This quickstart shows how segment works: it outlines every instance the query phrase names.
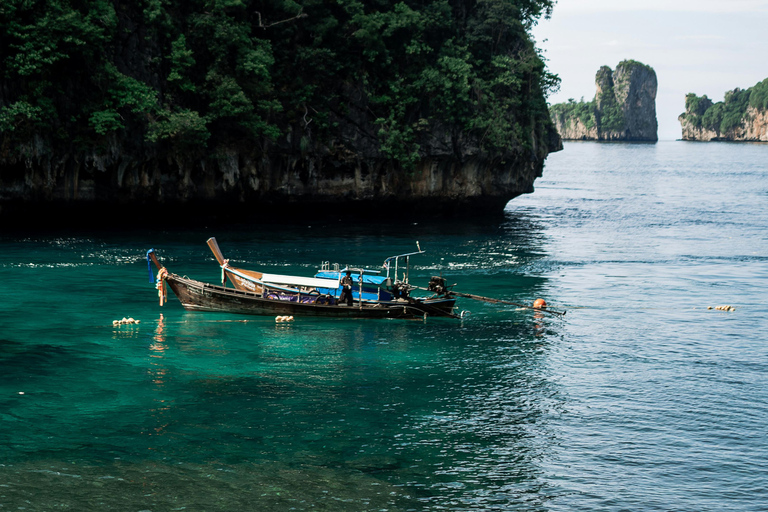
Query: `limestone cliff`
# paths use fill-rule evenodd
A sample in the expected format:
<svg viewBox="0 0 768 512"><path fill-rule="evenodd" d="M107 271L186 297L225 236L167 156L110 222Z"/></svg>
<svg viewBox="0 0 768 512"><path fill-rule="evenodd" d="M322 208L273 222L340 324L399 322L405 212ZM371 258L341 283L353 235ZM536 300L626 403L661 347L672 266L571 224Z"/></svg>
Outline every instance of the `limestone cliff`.
<svg viewBox="0 0 768 512"><path fill-rule="evenodd" d="M210 158L198 159L179 154L156 154L152 147L139 154L125 150L126 141L111 136L101 151L84 154L56 154L40 139L23 148L24 157L4 159L0 174L0 214L6 219L19 213L83 210L99 215L130 213L141 216L144 209L198 216L205 213L246 215L250 218L351 213L372 215L379 218L409 214L437 215L458 213L465 215L500 213L509 200L521 194L533 192L533 180L541 176L546 153L563 147L554 129L541 144L528 152L509 153L503 158L493 158L480 150L473 139L464 140L436 127L422 149L423 157L407 172L378 152L375 139L370 140L356 129L350 127L349 138L342 139L314 154L303 154L292 146L289 137L264 152L241 146L222 147Z"/></svg>
<svg viewBox="0 0 768 512"><path fill-rule="evenodd" d="M735 89L726 93L724 101L715 103L705 96L699 97L692 93L686 95L686 111L677 118L681 124L683 140L698 141L729 141L752 142L768 142L768 79L746 90Z"/></svg>
<svg viewBox="0 0 768 512"><path fill-rule="evenodd" d="M588 117L584 118L573 116L567 116L560 112L553 112L553 121L558 132L563 140L598 140L599 136L594 114L590 113Z"/></svg>
<svg viewBox="0 0 768 512"><path fill-rule="evenodd" d="M596 75L596 94L594 100L589 102L571 100L567 103L553 105L550 110L556 129L564 140L645 141L658 141L655 101L657 89L657 81L655 72L651 67L638 62L629 60L619 63L614 72L607 66L600 67Z"/></svg>
<svg viewBox="0 0 768 512"><path fill-rule="evenodd" d="M203 216L226 213L269 219L287 216L344 212L367 213L382 218L421 211L425 214L502 212L505 204L515 196L532 191L548 153L562 147L551 121L545 95L558 79L547 71L528 32L535 19L551 12L552 2L535 0L522 9L509 2L398 2L286 2L177 0L149 2L40 0L14 3L0 17L0 219L30 218L45 212L52 221L75 209L92 218L161 211Z"/></svg>

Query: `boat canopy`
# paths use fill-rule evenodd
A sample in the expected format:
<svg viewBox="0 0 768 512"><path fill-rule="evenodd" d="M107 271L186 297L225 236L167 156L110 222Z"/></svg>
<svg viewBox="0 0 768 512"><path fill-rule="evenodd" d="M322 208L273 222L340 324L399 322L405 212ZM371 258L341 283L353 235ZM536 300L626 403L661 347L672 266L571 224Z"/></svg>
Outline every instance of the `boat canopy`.
<svg viewBox="0 0 768 512"><path fill-rule="evenodd" d="M338 281L346 271L320 271L316 273L316 278L320 278L331 279L338 284ZM386 276L370 275L363 274L363 283L378 286L382 285L387 280ZM352 278L355 283L358 282L360 273L352 271Z"/></svg>
<svg viewBox="0 0 768 512"><path fill-rule="evenodd" d="M262 274L261 282L267 285L271 284L280 285L287 285L300 286L312 288L337 288L340 282L336 279L331 279L317 278L320 277L326 277L324 276L319 276L315 278L296 276L269 274Z"/></svg>

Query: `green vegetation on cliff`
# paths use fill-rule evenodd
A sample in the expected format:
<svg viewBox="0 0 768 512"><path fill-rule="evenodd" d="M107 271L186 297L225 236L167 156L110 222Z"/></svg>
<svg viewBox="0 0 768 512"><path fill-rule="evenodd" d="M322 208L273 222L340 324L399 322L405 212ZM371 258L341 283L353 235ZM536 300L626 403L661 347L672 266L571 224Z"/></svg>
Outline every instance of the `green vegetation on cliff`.
<svg viewBox="0 0 768 512"><path fill-rule="evenodd" d="M558 78L547 71L527 32L538 18L550 15L555 0L340 0L333 2L322 0L4 0L0 6L0 103L1 157L42 137L65 153L103 147L110 135L133 141L134 146L160 145L177 154L199 157L203 149L240 143L264 148L283 139L304 152L339 138L338 121L343 118L360 127L375 126L378 152L407 166L417 158L424 130L437 124L463 131L480 142L484 150L494 153L535 148L549 125L545 93L558 85Z"/></svg>
<svg viewBox="0 0 768 512"><path fill-rule="evenodd" d="M571 98L565 103L555 104L550 107L550 112L553 117L565 119L568 124L578 119L589 131L597 125L596 116L596 101L585 102L583 98L578 102Z"/></svg>
<svg viewBox="0 0 768 512"><path fill-rule="evenodd" d="M768 78L753 86L751 89L749 100L750 106L760 110L768 110Z"/></svg>
<svg viewBox="0 0 768 512"><path fill-rule="evenodd" d="M568 124L578 119L589 131L597 126L600 133L621 131L624 127L625 121L622 108L616 100L612 89L602 91L600 95L600 108L598 108L598 101L594 100L587 102L582 99L578 102L571 98L568 102L554 105L549 108L553 116L561 116Z"/></svg>
<svg viewBox="0 0 768 512"><path fill-rule="evenodd" d="M612 70L607 66L602 66L598 71L596 78L596 82L600 87L595 100L599 124L599 131L604 133L607 132L618 132L624 129L625 122L622 107L617 100ZM622 61L617 67L617 71L620 67L630 65L637 61Z"/></svg>
<svg viewBox="0 0 768 512"><path fill-rule="evenodd" d="M724 134L735 129L748 119L748 108L751 107L762 111L768 110L768 78L745 90L737 88L726 93L723 102L713 102L705 95L700 97L693 93L686 94L685 113L681 114L680 119L689 123L696 128L702 128Z"/></svg>

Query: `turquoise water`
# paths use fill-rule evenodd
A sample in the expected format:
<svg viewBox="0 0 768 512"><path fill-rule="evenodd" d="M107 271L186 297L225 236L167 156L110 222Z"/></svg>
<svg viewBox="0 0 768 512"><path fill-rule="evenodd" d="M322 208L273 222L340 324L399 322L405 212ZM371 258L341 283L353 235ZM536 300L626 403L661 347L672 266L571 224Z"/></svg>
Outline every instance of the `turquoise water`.
<svg viewBox="0 0 768 512"><path fill-rule="evenodd" d="M551 155L533 194L511 201L503 219L470 222L353 224L332 221L177 230L157 226L107 232L7 233L1 237L0 271L4 292L0 305L0 510L391 510L600 510L759 511L768 504L768 442L764 434L768 416L768 307L764 295L768 265L768 145L706 144L663 142L655 145L567 143L565 151ZM409 321L298 320L279 325L271 318L185 312L174 298L161 308L147 274L145 252L153 246L171 271L216 283L221 275L204 240L215 235L227 257L241 267L311 275L323 260L374 267L390 255L413 250L417 239L428 252L415 261L415 280L441 273L461 291L528 303L539 296L569 313L562 319L501 306L461 300L468 318ZM142 320L140 325L112 327L112 320L126 316ZM707 306L733 305L734 312L707 310Z"/></svg>

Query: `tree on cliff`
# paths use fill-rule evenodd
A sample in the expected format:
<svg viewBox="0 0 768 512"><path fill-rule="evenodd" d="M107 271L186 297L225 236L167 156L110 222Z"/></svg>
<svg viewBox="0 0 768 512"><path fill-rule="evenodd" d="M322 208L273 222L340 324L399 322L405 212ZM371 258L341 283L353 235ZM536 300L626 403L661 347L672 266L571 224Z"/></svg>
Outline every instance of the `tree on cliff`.
<svg viewBox="0 0 768 512"><path fill-rule="evenodd" d="M544 94L559 82L547 71L527 32L537 19L550 14L555 0L340 0L333 2L322 0L5 0L0 6L0 55L3 73L0 94L1 159L23 155L36 139L44 141L48 151L64 154L101 152L110 137L124 141L124 151L163 151L196 159L216 148L241 144L264 154L277 142L290 151L317 152L343 137L340 124L353 125L370 138L380 154L407 167L420 157L426 129L437 125L450 127L455 137L472 136L487 153L526 152L545 144L550 125Z"/></svg>

